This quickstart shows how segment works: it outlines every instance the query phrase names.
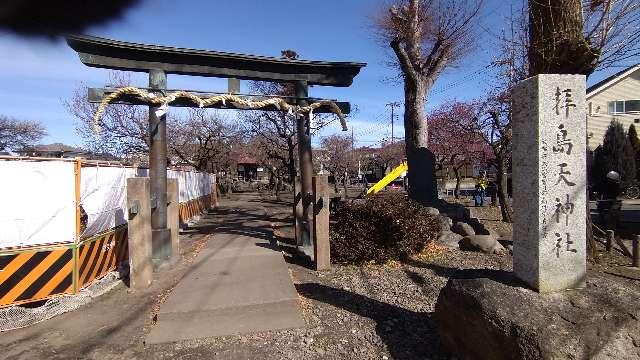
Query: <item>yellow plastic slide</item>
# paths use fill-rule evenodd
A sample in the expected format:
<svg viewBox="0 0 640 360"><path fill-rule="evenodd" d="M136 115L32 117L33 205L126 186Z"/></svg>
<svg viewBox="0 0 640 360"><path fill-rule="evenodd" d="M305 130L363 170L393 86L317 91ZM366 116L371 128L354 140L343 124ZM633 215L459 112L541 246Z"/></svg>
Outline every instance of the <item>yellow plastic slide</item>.
<svg viewBox="0 0 640 360"><path fill-rule="evenodd" d="M380 191L389 184L397 178L402 175L403 172L408 171L408 166L406 162L402 162L400 165L395 168L388 174L370 188L367 191L367 195L371 195L375 194Z"/></svg>

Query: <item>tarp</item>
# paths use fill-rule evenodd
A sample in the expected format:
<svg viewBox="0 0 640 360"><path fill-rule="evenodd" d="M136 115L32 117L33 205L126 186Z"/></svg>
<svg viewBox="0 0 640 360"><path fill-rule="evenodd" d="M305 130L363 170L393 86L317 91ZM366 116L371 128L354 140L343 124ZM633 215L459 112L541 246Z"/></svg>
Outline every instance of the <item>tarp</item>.
<svg viewBox="0 0 640 360"><path fill-rule="evenodd" d="M71 242L75 240L75 187L74 162L50 161L0 161L0 248L41 245L45 244Z"/></svg>
<svg viewBox="0 0 640 360"><path fill-rule="evenodd" d="M148 169L140 169L121 167L83 167L81 179L81 204L88 216L86 228L81 237L85 238L127 223L126 214L126 178L141 176L148 176ZM179 202L183 203L210 194L213 177L212 174L187 171L173 170L168 170L167 177L178 179L179 189Z"/></svg>
<svg viewBox="0 0 640 360"><path fill-rule="evenodd" d="M108 167L99 167L83 167L81 173L81 204L88 217L86 227L82 235L83 238L102 232L127 223L126 214L126 178L136 177L136 171L132 168Z"/></svg>
<svg viewBox="0 0 640 360"><path fill-rule="evenodd" d="M66 243L75 241L76 214L75 209L75 190L74 161L30 161L0 161L0 196L0 249L12 247L32 246L56 243ZM138 176L148 176L148 170L128 167L98 166L91 165L81 167L80 191L81 205L88 218L81 238L85 239L91 236L127 223L126 179ZM186 171L168 170L168 177L178 179L179 187L179 201L183 203L210 194L215 177L211 174Z"/></svg>
<svg viewBox="0 0 640 360"><path fill-rule="evenodd" d="M212 183L215 178L212 174L205 173L173 170L169 170L167 176L170 178L174 178L178 179L179 193L179 201L181 203L211 194Z"/></svg>

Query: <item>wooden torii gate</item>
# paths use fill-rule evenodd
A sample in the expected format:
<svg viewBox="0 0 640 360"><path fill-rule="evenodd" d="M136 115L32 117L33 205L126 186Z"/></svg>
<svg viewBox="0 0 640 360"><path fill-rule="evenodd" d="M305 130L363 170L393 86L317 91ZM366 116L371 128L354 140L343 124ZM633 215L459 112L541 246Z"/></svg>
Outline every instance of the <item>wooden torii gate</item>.
<svg viewBox="0 0 640 360"><path fill-rule="evenodd" d="M91 67L140 72L147 72L149 76L149 87L143 90L160 94L176 90L167 90L167 75L172 74L291 83L295 84L296 96L284 98L288 104L304 106L323 100L308 97L308 85L348 87L365 63L294 60L259 56L140 44L88 36L72 35L67 37L67 44L77 52L82 63ZM149 105L149 133L150 141L149 170L151 198L155 206L151 215L152 241L152 258L159 263L168 260L171 254L170 231L167 227L167 165L166 120L163 112L158 112L159 107ZM310 227L313 222L312 195L312 184L313 168L311 152L310 120L308 113L298 117L296 127L298 136L302 201L303 208L302 221L304 234L299 234L304 241L297 239L299 245L310 248L312 239ZM88 94L89 102L99 102L115 90L107 88L90 88ZM149 104L136 96L124 96L117 103L136 105ZM228 102L204 107L230 109L244 109ZM170 106L197 107L193 103L183 99L179 99ZM335 102L344 114L350 113L350 104L346 102ZM313 111L319 113L332 112L328 106L321 106ZM260 110L281 111L277 106L269 106ZM259 100L265 97L243 96L247 100Z"/></svg>

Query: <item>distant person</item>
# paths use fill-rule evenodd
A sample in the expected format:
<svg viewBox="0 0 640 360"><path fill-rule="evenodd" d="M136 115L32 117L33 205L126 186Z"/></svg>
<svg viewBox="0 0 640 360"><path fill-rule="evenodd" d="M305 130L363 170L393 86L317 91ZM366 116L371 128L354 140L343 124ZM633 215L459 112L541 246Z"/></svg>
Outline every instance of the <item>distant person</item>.
<svg viewBox="0 0 640 360"><path fill-rule="evenodd" d="M479 183L476 183L474 193L473 199L474 197L474 203L475 207L481 206L482 202L481 195L481 191L482 193L481 187Z"/></svg>
<svg viewBox="0 0 640 360"><path fill-rule="evenodd" d="M486 195L486 191L488 184L488 182L485 174L484 176L479 176L477 179L475 188L477 193L476 206L484 206L484 199Z"/></svg>

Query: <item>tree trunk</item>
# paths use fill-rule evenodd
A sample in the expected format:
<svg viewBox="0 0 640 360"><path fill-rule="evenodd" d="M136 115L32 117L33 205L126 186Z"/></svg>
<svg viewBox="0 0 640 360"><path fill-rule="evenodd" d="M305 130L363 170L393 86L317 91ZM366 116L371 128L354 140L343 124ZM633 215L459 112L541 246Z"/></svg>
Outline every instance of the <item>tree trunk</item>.
<svg viewBox="0 0 640 360"><path fill-rule="evenodd" d="M497 165L497 174L496 174L498 198L501 210L502 217L502 221L511 223L513 221L512 218L513 211L512 210L511 203L509 202L508 191L508 180L506 172L507 168L506 159L504 153L499 153L496 155Z"/></svg>
<svg viewBox="0 0 640 360"><path fill-rule="evenodd" d="M428 132L427 125L423 110L426 97L427 87L425 81L414 81L405 76L404 86L405 94L405 111L404 116L405 138L405 148L407 159L408 168L409 194L410 198L425 205L435 204L437 201L437 186L435 176L435 157L432 152L428 150Z"/></svg>
<svg viewBox="0 0 640 360"><path fill-rule="evenodd" d="M454 197L457 199L461 198L460 197L460 182L461 184L460 169L455 167L453 168L456 179L456 186L454 192Z"/></svg>
<svg viewBox="0 0 640 360"><path fill-rule="evenodd" d="M583 33L583 23L582 0L559 0L539 1L529 0L529 37L530 44L528 56L530 68L530 77L541 73L554 74L584 74L588 76L594 71L599 55L599 51L592 48L585 39Z"/></svg>

